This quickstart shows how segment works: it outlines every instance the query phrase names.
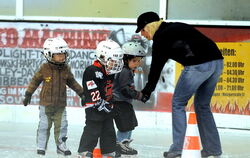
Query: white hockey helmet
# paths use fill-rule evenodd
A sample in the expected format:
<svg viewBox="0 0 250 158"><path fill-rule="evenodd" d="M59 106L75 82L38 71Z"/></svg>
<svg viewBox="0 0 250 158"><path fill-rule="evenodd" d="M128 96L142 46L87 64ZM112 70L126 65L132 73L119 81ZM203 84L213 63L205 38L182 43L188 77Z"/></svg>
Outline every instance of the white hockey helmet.
<svg viewBox="0 0 250 158"><path fill-rule="evenodd" d="M106 72L110 75L112 74L119 73L122 69L124 64L123 61L123 53L124 53L120 46L115 42L113 40L107 39L109 40L102 41L98 44L96 50L96 54L97 60L101 62L105 67Z"/></svg>
<svg viewBox="0 0 250 158"><path fill-rule="evenodd" d="M53 63L56 64L64 64L66 61L68 56L68 52L69 48L68 45L64 39L60 37L55 37L57 38L49 38L45 40L43 47L43 53L45 57L48 61ZM53 55L55 54L65 54L65 61L63 62L58 63L58 62L53 61Z"/></svg>
<svg viewBox="0 0 250 158"><path fill-rule="evenodd" d="M147 53L146 53L144 48L142 47L140 43L136 42L126 42L126 43L122 45L122 48L124 52L124 54L129 55L142 57L146 56Z"/></svg>

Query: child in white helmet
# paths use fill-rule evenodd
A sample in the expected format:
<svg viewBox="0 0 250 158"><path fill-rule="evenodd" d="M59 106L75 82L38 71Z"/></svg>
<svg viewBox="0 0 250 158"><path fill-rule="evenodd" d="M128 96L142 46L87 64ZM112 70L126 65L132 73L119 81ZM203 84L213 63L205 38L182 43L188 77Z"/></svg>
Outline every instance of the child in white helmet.
<svg viewBox="0 0 250 158"><path fill-rule="evenodd" d="M42 89L40 93L39 112L39 124L37 132L37 154L41 155L45 155L50 134L50 129L54 123L54 134L55 142L57 146L57 153L65 155L71 155L71 152L66 145L67 133L68 122L66 116L66 89L66 85L72 89L81 97L83 97L83 88L78 84L73 75L70 68L66 63L68 55L68 45L62 38L58 37L56 38L49 38L45 40L43 47L43 53L48 62L41 65L39 69L34 75L32 79L27 88L23 102L24 106L27 106L30 102L32 95L42 82Z"/></svg>
<svg viewBox="0 0 250 158"><path fill-rule="evenodd" d="M134 109L132 103L133 99L141 100L143 96L141 92L135 90L134 79L134 72L139 65L140 67L142 58L146 55L146 53L140 43L136 42L128 42L123 44L122 48L124 51L124 66L121 72L115 76L113 92L115 103L114 101L116 112L115 119L116 127L118 128L117 135L117 152L123 155L135 155L139 152L129 146L132 140L131 138L132 130L138 125L137 120Z"/></svg>
<svg viewBox="0 0 250 158"><path fill-rule="evenodd" d="M83 131L80 142L78 150L79 156L81 158L92 158L94 149L97 145L99 139L100 141L100 147L102 155L107 156L114 158L120 156L115 154L116 144L116 138L114 126L113 121L113 116L112 87L114 76L114 74L118 73L122 70L123 64L123 52L120 46L115 42L111 40L106 40L100 42L97 46L96 50L96 54L97 60L94 61L93 65L88 66L85 70L83 76L82 85L84 89L84 93L86 98L85 102L83 106L85 106L86 120L86 124Z"/></svg>

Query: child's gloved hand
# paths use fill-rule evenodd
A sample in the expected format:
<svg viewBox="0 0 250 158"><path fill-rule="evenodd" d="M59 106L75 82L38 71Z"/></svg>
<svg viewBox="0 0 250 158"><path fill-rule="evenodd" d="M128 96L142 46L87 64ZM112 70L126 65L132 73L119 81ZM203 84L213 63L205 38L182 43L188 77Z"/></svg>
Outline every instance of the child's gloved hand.
<svg viewBox="0 0 250 158"><path fill-rule="evenodd" d="M25 93L25 97L23 101L23 105L26 106L29 104L30 104L32 94L26 91Z"/></svg>
<svg viewBox="0 0 250 158"><path fill-rule="evenodd" d="M103 99L98 100L95 104L94 107L95 109L96 107L98 111L105 111L106 113L110 113L113 108L113 104L112 104L108 102Z"/></svg>

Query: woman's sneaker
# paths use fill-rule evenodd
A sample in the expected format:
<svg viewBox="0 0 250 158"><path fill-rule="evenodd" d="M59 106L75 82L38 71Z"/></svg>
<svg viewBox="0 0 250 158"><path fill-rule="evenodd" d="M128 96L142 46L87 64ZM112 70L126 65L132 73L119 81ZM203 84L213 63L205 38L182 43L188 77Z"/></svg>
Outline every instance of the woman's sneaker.
<svg viewBox="0 0 250 158"><path fill-rule="evenodd" d="M138 154L137 150L134 149L129 146L129 144L133 141L131 140L126 139L121 142L117 142L116 149L117 152L123 155L136 155Z"/></svg>
<svg viewBox="0 0 250 158"><path fill-rule="evenodd" d="M168 151L163 153L164 158L180 158L181 156L181 151L172 151L170 152Z"/></svg>
<svg viewBox="0 0 250 158"><path fill-rule="evenodd" d="M218 154L210 153L207 152L203 150L202 149L201 154L202 158L207 158L211 156L213 156L215 158L221 158L221 154L223 153L216 153Z"/></svg>

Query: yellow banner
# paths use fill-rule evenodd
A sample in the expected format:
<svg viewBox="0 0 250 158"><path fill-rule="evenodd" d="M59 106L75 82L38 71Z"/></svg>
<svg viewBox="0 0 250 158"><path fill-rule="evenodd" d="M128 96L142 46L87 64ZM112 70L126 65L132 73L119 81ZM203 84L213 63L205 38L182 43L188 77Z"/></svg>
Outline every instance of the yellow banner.
<svg viewBox="0 0 250 158"><path fill-rule="evenodd" d="M221 51L224 57L224 68L223 73L220 78L215 90L214 95L212 99L211 106L213 112L225 113L238 114L250 115L250 43L217 43L217 44ZM179 64L177 64L176 69L176 81L177 81L181 71L184 68ZM188 110L193 110L193 99L191 99L188 104Z"/></svg>

